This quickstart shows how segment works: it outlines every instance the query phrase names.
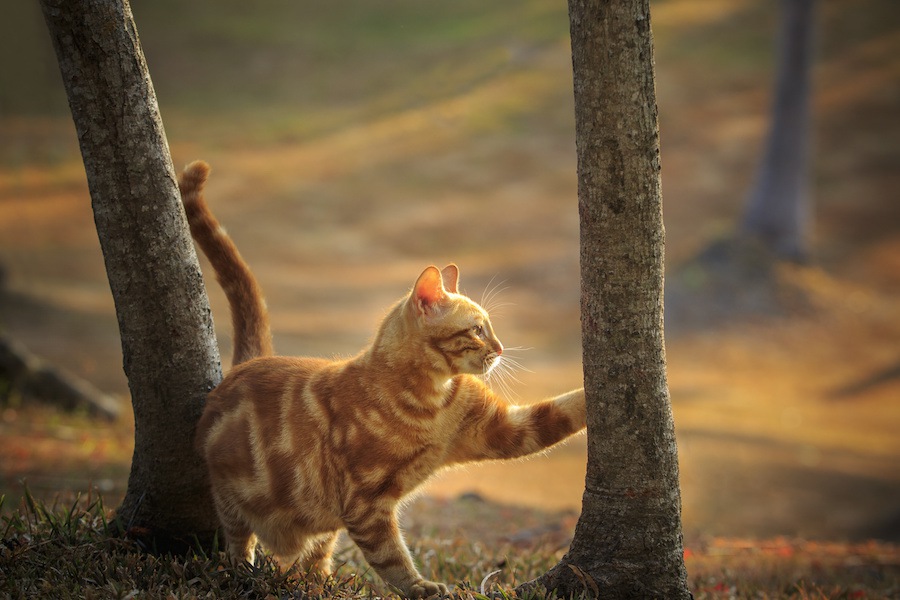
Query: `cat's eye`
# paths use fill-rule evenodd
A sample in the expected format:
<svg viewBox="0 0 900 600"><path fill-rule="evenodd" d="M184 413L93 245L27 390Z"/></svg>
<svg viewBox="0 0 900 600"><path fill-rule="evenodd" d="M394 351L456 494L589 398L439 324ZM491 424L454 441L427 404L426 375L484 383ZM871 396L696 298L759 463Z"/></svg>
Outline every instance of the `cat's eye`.
<svg viewBox="0 0 900 600"><path fill-rule="evenodd" d="M484 328L480 325L477 325L473 326L472 331L477 337L482 337L484 333Z"/></svg>

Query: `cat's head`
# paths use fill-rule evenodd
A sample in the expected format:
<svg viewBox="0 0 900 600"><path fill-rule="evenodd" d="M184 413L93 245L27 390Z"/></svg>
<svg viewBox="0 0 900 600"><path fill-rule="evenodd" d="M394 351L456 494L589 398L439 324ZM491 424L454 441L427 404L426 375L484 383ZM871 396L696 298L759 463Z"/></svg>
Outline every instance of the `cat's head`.
<svg viewBox="0 0 900 600"><path fill-rule="evenodd" d="M503 346L494 332L487 312L475 302L458 292L459 270L454 263L441 270L434 266L427 267L418 278L405 305L406 316L414 323L414 334L423 342L422 349L431 355L432 361L439 369L445 367L448 374L486 374L497 364L503 351Z"/></svg>

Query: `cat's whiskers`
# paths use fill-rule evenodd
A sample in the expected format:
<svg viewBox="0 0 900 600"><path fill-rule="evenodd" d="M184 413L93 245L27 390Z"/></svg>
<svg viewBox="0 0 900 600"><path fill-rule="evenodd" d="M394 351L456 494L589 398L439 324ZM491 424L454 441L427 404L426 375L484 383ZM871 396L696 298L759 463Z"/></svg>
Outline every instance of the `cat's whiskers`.
<svg viewBox="0 0 900 600"><path fill-rule="evenodd" d="M485 307L486 312L490 313L494 317L498 316L503 314L502 308L515 305L515 303L509 302L496 302L491 304L487 307Z"/></svg>
<svg viewBox="0 0 900 600"><path fill-rule="evenodd" d="M495 273L491 278L485 288L480 299L479 303L483 308L485 305L485 303L489 296L489 292L493 291L491 287L495 280L497 276ZM497 284L498 285L502 284L502 281Z"/></svg>
<svg viewBox="0 0 900 600"><path fill-rule="evenodd" d="M481 301L479 303L488 313L495 314L495 309L499 307L508 305L508 303L495 303L495 301L499 295L508 288L504 285L507 280L501 280L494 284L495 274L488 283L482 295Z"/></svg>
<svg viewBox="0 0 900 600"><path fill-rule="evenodd" d="M515 374L518 372L525 372L532 373L533 371L525 366L518 357L510 354L510 352L523 351L531 350L529 348L519 347L507 348L507 352L504 357L503 370L504 375L518 383L521 383L519 379Z"/></svg>
<svg viewBox="0 0 900 600"><path fill-rule="evenodd" d="M514 401L518 399L519 394L514 391L513 382L520 383L518 379L514 374L513 369L507 361L502 361L495 371L495 375L489 385L495 384L497 390L501 396L504 396Z"/></svg>
<svg viewBox="0 0 900 600"><path fill-rule="evenodd" d="M521 371L532 372L522 364L518 358L510 355L510 353L527 350L527 348L517 347L504 348L504 353L495 359L491 364L487 366L483 375L485 383L502 395L509 397L518 397L518 394L514 391L513 384L522 384L515 372Z"/></svg>

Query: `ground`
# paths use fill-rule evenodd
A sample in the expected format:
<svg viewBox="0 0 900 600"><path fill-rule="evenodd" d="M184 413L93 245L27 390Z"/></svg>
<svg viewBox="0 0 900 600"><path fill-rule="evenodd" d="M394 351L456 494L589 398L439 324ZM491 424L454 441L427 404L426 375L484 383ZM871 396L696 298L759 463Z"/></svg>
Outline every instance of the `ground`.
<svg viewBox="0 0 900 600"><path fill-rule="evenodd" d="M427 264L459 263L462 288L476 299L496 290L495 330L527 367L510 386L522 403L580 384L578 228L570 68L564 6L533 0L507 19L510 3L500 3L474 20L464 6L431 15L407 5L414 20L404 27L374 14L320 14L282 3L290 19L270 20L232 10L171 23L164 8L135 7L176 166L200 157L213 164L208 199L261 280L273 315L276 349L284 354L348 355L365 345L382 315ZM670 0L653 3L669 285L678 304L666 313L668 373L680 453L684 530L693 553L721 542L742 558L754 544L807 552L808 544L900 542L900 402L900 205L897 201L899 41L892 0L822 3L815 84L814 259L809 265L779 265L772 275L776 297L766 310L722 316L709 308L693 257L730 234L746 197L766 129L777 7L745 1ZM0 93L0 258L6 280L0 298L0 326L35 352L127 400L115 321L75 138L37 16L23 12L17 30L40 63L22 71L19 89ZM0 487L14 505L24 478L39 497L97 486L113 506L124 490L131 450L131 421L106 426L44 408L8 405L0 418ZM447 473L429 485L424 502L439 503L467 493L504 506L532 508L568 532L583 489L585 442L580 438L541 458ZM208 284L224 356L229 354L227 306L212 277ZM330 27L347 27L346 44L312 33ZM412 507L413 529L443 517ZM310 29L296 35L287 22L303 22Z"/></svg>

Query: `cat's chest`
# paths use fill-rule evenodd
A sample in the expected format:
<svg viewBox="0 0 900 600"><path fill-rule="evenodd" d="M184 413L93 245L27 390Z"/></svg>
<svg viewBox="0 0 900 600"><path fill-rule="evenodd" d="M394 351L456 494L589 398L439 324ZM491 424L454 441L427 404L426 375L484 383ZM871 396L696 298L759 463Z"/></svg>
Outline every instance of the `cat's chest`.
<svg viewBox="0 0 900 600"><path fill-rule="evenodd" d="M335 422L331 431L332 441L337 448L347 448L357 454L361 451L369 455L415 455L422 462L441 461L446 454L453 434L457 430L459 418L452 414L437 414L424 418L409 419L389 411L364 411L344 420Z"/></svg>
<svg viewBox="0 0 900 600"><path fill-rule="evenodd" d="M397 495L402 495L411 491L444 465L451 449L453 435L457 428L458 417L451 412L436 413L427 417L410 418L395 411L373 411L362 411L334 424L331 434L334 452L340 456L341 471L351 479L362 482L368 482L380 488L389 488Z"/></svg>

